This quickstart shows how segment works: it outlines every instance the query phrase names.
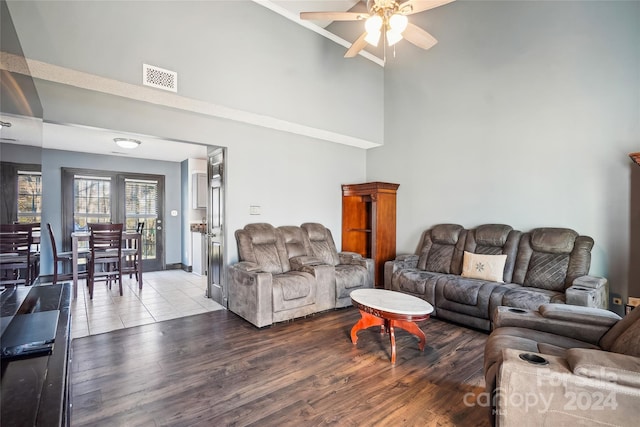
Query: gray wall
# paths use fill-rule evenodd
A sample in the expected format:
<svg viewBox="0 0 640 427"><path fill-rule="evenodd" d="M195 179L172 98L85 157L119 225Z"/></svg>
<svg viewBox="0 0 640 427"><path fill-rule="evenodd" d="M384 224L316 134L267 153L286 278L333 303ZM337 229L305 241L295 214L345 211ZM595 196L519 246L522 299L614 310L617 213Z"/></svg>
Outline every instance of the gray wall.
<svg viewBox="0 0 640 427"><path fill-rule="evenodd" d="M27 57L129 83L141 84L142 64L148 63L178 72L178 95L376 141L382 141L383 115L383 69L368 61L343 61L343 48L249 1L176 2L36 2L10 2L9 7ZM308 221L322 222L333 231L336 240L340 242L342 183L364 182L367 153L363 150L288 133L155 105L51 82L45 79L36 81L47 121L86 125L227 147L227 258L231 263L238 259L233 231L250 222L269 222L275 225L298 224ZM262 205L262 216L249 216L249 205Z"/></svg>
<svg viewBox="0 0 640 427"><path fill-rule="evenodd" d="M367 158L367 179L401 183L398 195L398 252L414 252L421 231L437 223L452 222L471 227L485 223L505 223L522 230L543 226L570 227L595 239L591 272L608 277L614 294L640 296L640 281L628 284L629 252L630 236L630 177L633 166L626 154L640 149L640 2L527 2L456 2L414 17L416 24L428 29L440 42L428 52L404 50L385 68L385 147L369 150Z"/></svg>
<svg viewBox="0 0 640 427"><path fill-rule="evenodd" d="M136 159L124 157L96 155L58 150L42 149L42 158L43 202L42 222L43 226L42 230L46 233L44 224L51 223L59 246L62 239L61 233L62 227L62 198L61 167L153 174L165 176L164 226L165 258L167 264L181 263L181 215L174 217L170 216L169 212L174 209L181 212L181 187L180 164L176 162L170 162ZM41 274L46 275L53 273L52 259L49 238L45 235L43 242L41 261Z"/></svg>
<svg viewBox="0 0 640 427"><path fill-rule="evenodd" d="M343 60L344 49L252 3L240 2L149 2L9 2L10 8L26 57L139 85L142 62L178 71L180 95L376 141L386 144L369 152L290 134L109 96L44 81L36 81L48 120L97 126L228 147L227 238L230 263L237 259L232 231L249 222L265 221L278 225L317 220L331 227L340 242L340 183L380 180L401 183L398 195L398 252L413 252L421 231L440 222L457 222L469 227L488 222L504 222L524 231L539 226L566 226L595 238L592 272L609 277L614 295L640 295L640 281L629 283L632 214L630 202L632 167L626 153L638 150L640 130L640 2L459 1L412 17L412 22L429 30L440 42L427 53L402 42L384 70L361 58ZM248 216L248 205L262 205L263 216Z"/></svg>
<svg viewBox="0 0 640 427"><path fill-rule="evenodd" d="M142 64L146 63L178 72L178 93L183 96L375 141L382 142L383 120L382 95L383 69L367 61L343 61L344 48L248 0L217 1L9 1L9 7L26 57L138 85L142 83Z"/></svg>

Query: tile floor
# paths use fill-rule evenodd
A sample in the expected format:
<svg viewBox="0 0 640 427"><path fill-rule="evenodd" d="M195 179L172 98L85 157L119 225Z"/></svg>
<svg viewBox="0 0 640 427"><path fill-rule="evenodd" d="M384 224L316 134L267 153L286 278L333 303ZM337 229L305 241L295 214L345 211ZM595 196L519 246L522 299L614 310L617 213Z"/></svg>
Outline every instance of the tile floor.
<svg viewBox="0 0 640 427"><path fill-rule="evenodd" d="M143 289L139 289L135 279L123 278L123 296L119 295L118 285L114 284L110 290L104 282L96 283L93 300L89 300L88 289L84 280L78 281L78 298L72 301L72 338L78 338L141 325L223 309L221 305L205 297L206 285L206 277L178 270L169 270L165 271L143 273Z"/></svg>

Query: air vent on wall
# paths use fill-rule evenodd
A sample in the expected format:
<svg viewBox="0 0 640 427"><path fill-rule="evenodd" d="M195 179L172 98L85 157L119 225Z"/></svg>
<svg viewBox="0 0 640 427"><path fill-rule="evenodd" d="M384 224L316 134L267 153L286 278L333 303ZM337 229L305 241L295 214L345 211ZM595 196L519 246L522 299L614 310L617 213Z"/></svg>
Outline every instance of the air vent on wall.
<svg viewBox="0 0 640 427"><path fill-rule="evenodd" d="M147 64L143 64L143 83L144 85L174 92L177 92L177 72L171 71Z"/></svg>

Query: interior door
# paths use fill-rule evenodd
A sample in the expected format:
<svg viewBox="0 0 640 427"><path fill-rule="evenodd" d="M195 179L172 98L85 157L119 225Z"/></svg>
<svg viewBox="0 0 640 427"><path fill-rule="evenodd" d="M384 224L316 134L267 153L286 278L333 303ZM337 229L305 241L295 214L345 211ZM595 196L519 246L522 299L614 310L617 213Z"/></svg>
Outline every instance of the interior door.
<svg viewBox="0 0 640 427"><path fill-rule="evenodd" d="M208 249L208 269L207 273L208 281L208 296L225 307L227 307L227 295L224 264L224 176L225 169L224 167L225 153L224 148L212 147L208 149L208 172L209 196L207 211L208 213L207 229Z"/></svg>

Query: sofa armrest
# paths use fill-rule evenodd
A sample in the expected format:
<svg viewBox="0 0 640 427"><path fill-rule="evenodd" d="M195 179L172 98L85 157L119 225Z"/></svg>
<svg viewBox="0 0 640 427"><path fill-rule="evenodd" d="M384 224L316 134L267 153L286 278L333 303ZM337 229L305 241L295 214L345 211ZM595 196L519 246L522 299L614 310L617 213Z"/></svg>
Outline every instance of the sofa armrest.
<svg viewBox="0 0 640 427"><path fill-rule="evenodd" d="M607 279L594 276L586 275L577 278L572 282L572 286L566 289L565 294L567 304L589 307L603 308L604 309L608 308L609 290Z"/></svg>
<svg viewBox="0 0 640 427"><path fill-rule="evenodd" d="M521 327L554 334L587 342L597 346L600 339L620 318L617 314L601 309L567 305L563 304L543 304L537 311L531 310L525 310L503 306L498 307L494 312L493 325L494 329L500 327Z"/></svg>
<svg viewBox="0 0 640 427"><path fill-rule="evenodd" d="M496 388L496 424L502 427L530 425L577 425L586 423L590 425L629 425L638 412L638 402L640 398L640 388L597 379L574 374L566 359L561 357L525 352L513 349L505 349L502 354L503 362L499 370ZM603 359L611 356L606 352L602 352Z"/></svg>
<svg viewBox="0 0 640 427"><path fill-rule="evenodd" d="M404 268L416 268L419 258L419 256L414 254L401 254L396 257L395 262L402 263Z"/></svg>
<svg viewBox="0 0 640 427"><path fill-rule="evenodd" d="M290 258L290 265L293 270L301 270L305 266L312 266L324 264L320 259L315 257L309 256L299 256Z"/></svg>
<svg viewBox="0 0 640 427"><path fill-rule="evenodd" d="M414 254L403 254L397 256L395 260L385 262L384 269L384 288L390 290L392 289L392 284L391 282L393 274L397 271L404 269L413 268L417 268L419 256Z"/></svg>
<svg viewBox="0 0 640 427"><path fill-rule="evenodd" d="M235 263L232 267L237 269L240 270L248 272L262 272L262 271L261 267L257 264L252 262L246 261Z"/></svg>
<svg viewBox="0 0 640 427"><path fill-rule="evenodd" d="M373 269L373 260L369 258L365 258L358 253L350 252L339 252L339 258L340 264L345 265L357 265L369 269L369 268Z"/></svg>
<svg viewBox="0 0 640 427"><path fill-rule="evenodd" d="M602 309L589 307L575 306L563 304L542 304L538 310L542 316L548 319L553 319L571 321L579 323L585 323L602 326L610 328L622 318L618 315L610 311Z"/></svg>
<svg viewBox="0 0 640 427"><path fill-rule="evenodd" d="M574 348L567 351L567 361L571 370L575 374L586 377L633 387L640 388L640 358L628 355L598 350Z"/></svg>
<svg viewBox="0 0 640 427"><path fill-rule="evenodd" d="M336 304L335 266L321 263L319 264L309 264L301 266L298 271L310 274L315 278L316 284L316 312L324 311L335 308Z"/></svg>
<svg viewBox="0 0 640 427"><path fill-rule="evenodd" d="M272 274L260 271L259 267L255 263L247 262L240 262L229 267L229 281L228 304L229 310L235 313L256 326L261 327L273 324L272 286L273 278Z"/></svg>
<svg viewBox="0 0 640 427"><path fill-rule="evenodd" d="M340 252L338 253L339 259L339 263L342 264L352 264L356 263L360 260L364 259L360 254L353 252L348 252L344 251L346 252Z"/></svg>

